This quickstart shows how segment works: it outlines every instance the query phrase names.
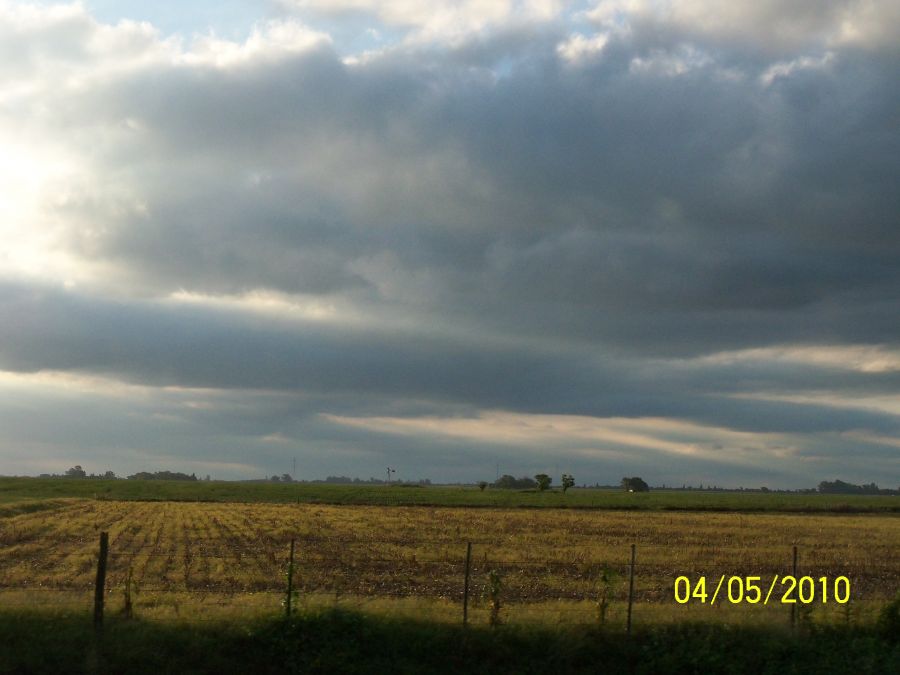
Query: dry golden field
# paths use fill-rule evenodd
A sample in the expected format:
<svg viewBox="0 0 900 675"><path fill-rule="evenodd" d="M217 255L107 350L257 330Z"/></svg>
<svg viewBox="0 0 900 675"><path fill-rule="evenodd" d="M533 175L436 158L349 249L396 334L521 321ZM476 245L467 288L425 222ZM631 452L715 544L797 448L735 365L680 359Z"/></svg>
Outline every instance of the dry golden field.
<svg viewBox="0 0 900 675"><path fill-rule="evenodd" d="M606 597L606 621L620 624L625 617L631 543L636 545L634 621L708 620L732 622L789 621L790 607L779 602L784 587L776 585L769 604L729 604L725 592L714 607L697 599L677 605L672 588L677 576L707 576L711 596L721 576L759 576L764 594L773 578L791 573L793 545L799 548L798 574L816 579L816 599L798 612L804 621L868 621L900 587L900 517L893 515L816 515L637 512L509 509L57 500L55 508L0 518L0 604L89 605L95 578L99 532L109 532L108 608L120 612L129 587L134 611L148 617L176 614L202 616L220 612L279 612L283 601L290 539L296 542L294 583L298 605L344 604L374 611L407 612L455 621L460 619L467 542L472 542L470 609L471 621L487 620L487 572L499 570L501 614L503 620L596 621ZM832 595L836 577L847 576L851 589L850 603L821 602L821 576Z"/></svg>

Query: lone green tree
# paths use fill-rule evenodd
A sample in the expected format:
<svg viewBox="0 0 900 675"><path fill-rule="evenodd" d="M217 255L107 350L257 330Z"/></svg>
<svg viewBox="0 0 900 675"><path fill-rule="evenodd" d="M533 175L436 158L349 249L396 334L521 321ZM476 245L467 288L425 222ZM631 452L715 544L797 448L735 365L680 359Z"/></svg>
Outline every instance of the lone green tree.
<svg viewBox="0 0 900 675"><path fill-rule="evenodd" d="M568 488L573 487L575 483L572 475L563 473L561 477L561 481L562 487L564 494Z"/></svg>
<svg viewBox="0 0 900 675"><path fill-rule="evenodd" d="M621 484L624 490L631 492L642 492L649 491L649 486L641 477L623 477Z"/></svg>
<svg viewBox="0 0 900 675"><path fill-rule="evenodd" d="M492 484L495 488L512 489L531 489L537 486L537 484L532 478L522 477L517 479L511 475L505 474Z"/></svg>
<svg viewBox="0 0 900 675"><path fill-rule="evenodd" d="M552 480L550 476L546 474L541 473L534 476L539 491L545 491L550 487Z"/></svg>

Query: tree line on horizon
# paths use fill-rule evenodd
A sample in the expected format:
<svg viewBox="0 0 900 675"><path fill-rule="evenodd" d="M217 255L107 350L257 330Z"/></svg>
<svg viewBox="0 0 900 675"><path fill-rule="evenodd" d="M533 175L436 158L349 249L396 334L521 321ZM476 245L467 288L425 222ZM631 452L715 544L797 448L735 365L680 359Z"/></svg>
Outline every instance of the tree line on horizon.
<svg viewBox="0 0 900 675"><path fill-rule="evenodd" d="M885 488L880 488L873 482L868 484L858 485L853 484L840 480L833 481L821 481L818 487L819 493L830 494L857 494L868 495L891 494L900 494L900 487L896 490Z"/></svg>
<svg viewBox="0 0 900 675"><path fill-rule="evenodd" d="M101 474L88 473L83 469L81 465L76 465L66 470L63 474L40 474L38 478L59 478L116 480L120 478L113 471L108 470ZM195 473L189 474L164 470L163 471L149 472L143 471L127 476L126 479L131 480L163 480L186 481L196 481L200 480ZM208 475L205 480L211 480Z"/></svg>
<svg viewBox="0 0 900 675"><path fill-rule="evenodd" d="M298 480L286 473L280 476L274 475L269 478L238 482L279 482L290 483L376 485L388 484L430 486L433 482L428 478L415 481L399 481L389 483L385 480L372 477L367 479L345 476L329 476L324 479ZM900 495L900 489L880 488L875 482L859 485L837 479L833 481L821 481L817 488L798 490L805 493L872 495ZM518 478L506 473L493 482L479 481L475 484L482 490L488 487L500 489L536 490L543 491L549 489L553 481L549 475L541 473L532 478L523 476ZM181 472L163 470L152 472L142 471L125 477L129 480L211 481L209 474L203 479L198 478L195 473L188 474ZM66 470L63 474L40 474L38 478L62 478L115 480L121 478L110 470L100 473L88 473L78 464ZM641 477L622 477L620 485L624 490L632 492L645 492L650 490L649 486ZM561 477L561 486L564 492L575 485L573 475L564 473ZM769 492L768 488L763 487L758 491ZM681 489L694 489L684 485ZM743 487L733 491L745 491ZM703 485L696 489L704 489Z"/></svg>

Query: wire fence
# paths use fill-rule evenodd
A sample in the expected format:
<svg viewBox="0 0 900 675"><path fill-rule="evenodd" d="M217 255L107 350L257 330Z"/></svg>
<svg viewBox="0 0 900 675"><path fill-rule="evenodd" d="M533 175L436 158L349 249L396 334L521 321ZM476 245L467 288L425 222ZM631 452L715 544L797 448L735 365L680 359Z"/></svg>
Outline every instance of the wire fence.
<svg viewBox="0 0 900 675"><path fill-rule="evenodd" d="M462 622L546 621L619 624L629 631L633 622L700 620L784 622L787 626L810 620L861 621L874 615L900 589L900 557L882 559L853 548L825 554L787 545L779 555L746 547L710 546L707 541L681 548L643 542L598 552L595 544L574 537L556 546L532 542L487 540L461 541L407 537L362 538L309 536L262 539L230 530L228 536L211 537L187 531L172 539L155 535L139 541L118 535L111 543L105 532L93 542L84 537L50 541L39 539L0 548L0 607L90 609L101 624L105 612L150 618L189 617L193 620L217 620L226 614L237 617L252 613L290 613L300 608L339 606L398 612Z"/></svg>

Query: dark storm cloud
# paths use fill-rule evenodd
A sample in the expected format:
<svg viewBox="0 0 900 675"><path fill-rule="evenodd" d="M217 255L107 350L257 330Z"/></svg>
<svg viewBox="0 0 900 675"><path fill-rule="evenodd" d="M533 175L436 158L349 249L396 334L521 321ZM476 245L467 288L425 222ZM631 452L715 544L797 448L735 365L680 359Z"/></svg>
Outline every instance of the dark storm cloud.
<svg viewBox="0 0 900 675"><path fill-rule="evenodd" d="M783 432L838 431L861 428L892 434L900 428L895 416L861 410L836 410L827 406L726 398L730 395L783 390L878 393L896 391L900 384L900 372L864 373L799 365L707 364L634 360L614 361L583 351L560 351L463 337L438 336L425 330L278 320L240 312L169 303L105 301L69 292L7 284L0 287L0 311L13 319L0 326L0 367L13 372L66 371L101 374L143 384L197 388L283 391L303 395L292 412L277 407L277 418L325 410L335 413L377 415L464 414L483 409L501 409L529 413L562 413L609 417L668 417L750 431Z"/></svg>
<svg viewBox="0 0 900 675"><path fill-rule="evenodd" d="M99 174L112 165L145 207L124 214L118 202L70 199L61 215L80 226L70 230L70 243L88 259L115 264L125 279L146 291L238 292L258 288L344 296L360 302L398 306L413 316L454 315L499 329L582 339L593 334L608 343L665 352L666 334L697 351L812 338L820 330L840 341L895 342L898 334L879 306L900 296L900 233L894 176L900 174L896 113L900 100L893 61L882 53L846 50L762 82L769 64L737 63L724 71L715 54L698 56L621 36L613 36L600 57L577 64L564 63L549 40L517 41L505 34L492 63L473 47L392 53L347 67L327 45L296 56L228 69L154 67L110 82L70 101L70 125L100 124L104 129L130 119L139 129L108 150L89 154ZM685 60L685 73L674 75L652 60ZM492 70L505 53L513 59L498 77Z"/></svg>
<svg viewBox="0 0 900 675"><path fill-rule="evenodd" d="M280 389L368 396L445 398L485 406L537 406L555 393L564 397L567 380L580 390L578 366L554 355L492 346L479 341L450 339L411 331L308 323L292 326L284 322L190 306L168 306L152 303L102 301L73 294L18 286L2 287L2 314L16 318L1 327L3 368L16 371L65 370L108 373L138 382L196 387Z"/></svg>

